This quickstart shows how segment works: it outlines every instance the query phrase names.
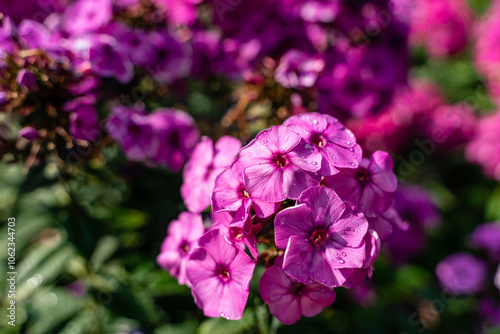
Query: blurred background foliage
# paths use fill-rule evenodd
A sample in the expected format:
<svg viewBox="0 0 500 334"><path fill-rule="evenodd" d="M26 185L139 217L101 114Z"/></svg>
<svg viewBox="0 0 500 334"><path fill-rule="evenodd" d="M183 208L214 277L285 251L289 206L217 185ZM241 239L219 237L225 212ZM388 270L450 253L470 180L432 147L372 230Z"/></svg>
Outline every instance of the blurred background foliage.
<svg viewBox="0 0 500 334"><path fill-rule="evenodd" d="M188 287L177 285L177 280L159 268L155 261L169 222L185 209L179 194L181 176L160 168L150 168L138 163L128 162L116 144L104 148L102 162L94 160L87 164L62 168L52 163L37 165L24 174L22 164L4 159L0 165L0 258L2 278L7 271L7 217L16 217L16 240L17 298L16 327L5 326L7 298L2 298L0 332L40 334L49 333L124 333L185 334L197 332L201 334L274 333L368 333L372 334L443 333L473 333L478 302L472 297L454 297L443 294L434 273L437 262L452 252L470 248L466 238L480 222L500 220L500 185L485 178L480 169L465 162L462 152L432 155L407 178L399 177L402 183L421 184L431 191L442 213L443 223L441 228L429 234L426 246L411 263L397 267L388 260L383 252L375 264L375 273L372 280L373 295L364 298L365 303L356 303L344 289L337 289L337 298L333 305L314 318L303 318L292 326L284 326L271 316L259 297L257 285L262 271L255 274L247 307L242 320L207 319L194 303ZM480 76L475 71L468 51L444 60L429 59L423 50L417 48L412 55L412 76L431 79L439 85L449 102L468 101L482 113L493 109ZM218 122L232 103L218 98L226 95L223 88L193 82L186 103L204 135L218 136L217 129L202 125ZM483 13L490 3L486 0L474 0L469 3L477 13ZM0 282L1 296L7 291L7 281L3 278ZM409 146L400 156L407 157L417 146ZM252 135L261 129L257 124L251 130ZM251 112L268 113L264 105L263 110ZM161 103L147 108L161 107ZM488 334L499 334L499 329Z"/></svg>

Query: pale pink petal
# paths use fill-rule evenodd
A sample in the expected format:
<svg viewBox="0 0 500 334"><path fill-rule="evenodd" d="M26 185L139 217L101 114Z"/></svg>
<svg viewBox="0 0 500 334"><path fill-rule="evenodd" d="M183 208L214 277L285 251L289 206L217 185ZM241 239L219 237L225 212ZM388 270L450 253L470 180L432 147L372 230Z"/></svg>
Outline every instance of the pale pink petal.
<svg viewBox="0 0 500 334"><path fill-rule="evenodd" d="M283 171L275 165L271 164L262 164L248 167L244 170L244 181L245 187L251 196L267 202L280 202L287 198L283 186Z"/></svg>
<svg viewBox="0 0 500 334"><path fill-rule="evenodd" d="M305 113L307 114L302 114L288 118L283 124L287 126L297 133L303 138L309 141L311 137L314 133L322 134L325 130L327 126L326 116L318 113Z"/></svg>
<svg viewBox="0 0 500 334"><path fill-rule="evenodd" d="M233 137L229 136L223 136L216 142L215 146L215 150L213 162L214 167L227 167L231 165L234 161L237 155L241 148L241 142L237 139Z"/></svg>
<svg viewBox="0 0 500 334"><path fill-rule="evenodd" d="M240 285L248 289L253 273L255 267L255 263L244 251L238 252L233 261L230 265L229 269L231 277L231 281L237 282Z"/></svg>
<svg viewBox="0 0 500 334"><path fill-rule="evenodd" d="M200 239L198 243L199 247L204 247L204 248L214 260L216 262L220 264L229 265L233 261L235 257L238 252L237 248L231 244L220 230L214 230L206 232Z"/></svg>
<svg viewBox="0 0 500 334"><path fill-rule="evenodd" d="M357 168L361 159L361 149L359 145L355 145L354 147L350 148L345 148L333 143L327 143L322 149L323 155L328 161L331 164L335 167L342 168Z"/></svg>
<svg viewBox="0 0 500 334"><path fill-rule="evenodd" d="M216 270L217 264L206 250L202 248L197 248L192 251L186 263L186 270L189 281L194 285L201 281L205 280L212 277L216 277Z"/></svg>
<svg viewBox="0 0 500 334"><path fill-rule="evenodd" d="M266 218L270 216L276 212L280 206L281 204L280 202L276 203L271 203L265 202L255 198L252 198L253 205L256 215L260 218Z"/></svg>
<svg viewBox="0 0 500 334"><path fill-rule="evenodd" d="M243 204L244 197L239 192L239 188L243 186L242 181L233 169L234 168L228 168L217 177L212 195L212 206L214 211L229 211L233 212L238 210Z"/></svg>
<svg viewBox="0 0 500 334"><path fill-rule="evenodd" d="M317 172L321 167L321 162L322 158L320 154L314 149L314 147L308 144L303 140L302 140L286 155L291 164L302 170L312 172Z"/></svg>

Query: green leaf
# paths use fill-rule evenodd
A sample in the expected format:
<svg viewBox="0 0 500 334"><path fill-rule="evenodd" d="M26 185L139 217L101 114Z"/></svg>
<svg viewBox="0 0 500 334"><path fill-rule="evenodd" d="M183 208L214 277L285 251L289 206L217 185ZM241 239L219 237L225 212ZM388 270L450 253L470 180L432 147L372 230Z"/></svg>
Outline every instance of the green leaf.
<svg viewBox="0 0 500 334"><path fill-rule="evenodd" d="M98 271L102 264L107 260L115 253L118 248L119 244L118 237L107 235L100 238L94 251L90 259L90 262L93 267L95 271Z"/></svg>
<svg viewBox="0 0 500 334"><path fill-rule="evenodd" d="M157 328L154 332L154 334L191 334L196 332L196 329L198 325L196 322L189 321L181 324L168 324L164 326Z"/></svg>
<svg viewBox="0 0 500 334"><path fill-rule="evenodd" d="M32 325L28 332L31 334L41 334L52 333L56 329L61 327L84 307L86 300L83 298L76 298L63 288L56 288L52 287L51 290L45 289L38 292L30 303L33 309L35 321L31 321Z"/></svg>
<svg viewBox="0 0 500 334"><path fill-rule="evenodd" d="M254 313L253 309L247 309L243 313L242 319L238 320L227 320L223 318L211 318L207 320L203 321L198 330L198 334L237 334L242 333L252 328L254 321Z"/></svg>

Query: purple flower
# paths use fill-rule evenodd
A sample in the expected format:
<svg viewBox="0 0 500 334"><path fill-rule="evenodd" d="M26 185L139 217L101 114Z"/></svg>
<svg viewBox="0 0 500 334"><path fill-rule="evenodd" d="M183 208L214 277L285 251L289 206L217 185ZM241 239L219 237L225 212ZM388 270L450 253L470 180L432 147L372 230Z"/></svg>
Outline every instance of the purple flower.
<svg viewBox="0 0 500 334"><path fill-rule="evenodd" d="M468 295L475 294L481 290L485 281L486 275L486 265L483 260L481 260L467 253L455 253L442 260L436 267L436 274L442 287L448 292L457 295L461 294Z"/></svg>
<svg viewBox="0 0 500 334"><path fill-rule="evenodd" d="M366 216L371 217L383 213L391 206L393 198L392 193L397 189L397 179L393 171L393 163L392 159L388 153L383 151L376 151L369 160L365 159L362 160L358 169L343 169L336 175L325 177L325 184L336 191L339 196L344 200L352 203L359 208Z"/></svg>
<svg viewBox="0 0 500 334"><path fill-rule="evenodd" d="M187 212L182 212L179 216L177 220L173 220L169 225L168 229L168 233L162 244L160 253L157 258L157 263L164 269L170 272L173 277L178 278L179 284L185 284L190 285L186 274L186 264L188 257L192 252L199 238L204 234L205 230L202 219L200 215Z"/></svg>
<svg viewBox="0 0 500 334"><path fill-rule="evenodd" d="M108 23L112 18L112 4L111 0L79 0L69 4L63 14L63 21L64 29L71 34L80 34L92 31L95 31Z"/></svg>
<svg viewBox="0 0 500 334"><path fill-rule="evenodd" d="M217 142L214 149L213 143L211 139L207 137L203 137L200 143L198 143L184 169L183 174L183 183L181 187L181 195L188 210L197 213L201 212L207 208L210 204L212 191L217 177L221 172L232 164L241 147L241 143L236 138L228 136L223 136Z"/></svg>
<svg viewBox="0 0 500 334"><path fill-rule="evenodd" d="M322 175L332 175L338 173L340 168L357 168L361 160L362 152L361 147L356 143L356 139L352 132L344 127L337 119L331 116L317 113L308 113L288 118L283 124L287 126L299 135L310 144L314 145L315 149L322 155L322 166L321 171Z"/></svg>
<svg viewBox="0 0 500 334"><path fill-rule="evenodd" d="M296 133L286 126L274 126L260 132L253 141L241 150L239 161L243 166L244 181L245 187L251 196L270 203L279 202L287 198L297 199L303 191L309 187L319 185L320 179L318 172L321 166L321 156Z"/></svg>
<svg viewBox="0 0 500 334"><path fill-rule="evenodd" d="M484 224L477 226L471 235L471 239L474 245L477 247L487 250L491 257L495 259L500 259L500 225L499 221L494 223L490 223Z"/></svg>
<svg viewBox="0 0 500 334"><path fill-rule="evenodd" d="M186 49L186 43L181 43L178 38L167 30L158 30L150 33L148 37L153 46L153 54L152 61L147 68L155 79L163 83L170 83L175 80L186 76L189 72L191 66L190 59L190 50Z"/></svg>
<svg viewBox="0 0 500 334"><path fill-rule="evenodd" d="M344 203L333 190L325 187L313 187L304 191L297 201L297 205L286 209L278 213L275 218L275 236L276 246L281 249L286 249L283 268L286 273L302 283L317 282L330 287L335 287L344 284L355 268L362 268L364 264L365 252L364 236L367 232L368 224L363 214L355 207L349 203Z"/></svg>
<svg viewBox="0 0 500 334"><path fill-rule="evenodd" d="M286 88L292 88L301 89L313 87L317 80L319 73L324 69L324 61L318 56L310 56L299 50L291 49L284 53L277 68L276 68L274 76L276 81Z"/></svg>
<svg viewBox="0 0 500 334"><path fill-rule="evenodd" d="M128 108L123 106L117 105L113 109L106 122L106 129L109 133L121 146L128 159L135 161L140 161L155 156L158 150L158 141L154 133L153 127L142 109L132 108Z"/></svg>
<svg viewBox="0 0 500 334"><path fill-rule="evenodd" d="M192 252L186 265L187 276L192 285L192 291L196 304L203 309L205 315L212 317L222 317L233 320L241 318L249 293L249 285L256 263L244 252L229 242L219 230L211 230L201 237L198 243L199 247Z"/></svg>
<svg viewBox="0 0 500 334"><path fill-rule="evenodd" d="M28 126L23 128L18 132L18 136L21 137L22 137L31 142L32 141L33 141L39 137L38 131L34 128L34 127Z"/></svg>
<svg viewBox="0 0 500 334"><path fill-rule="evenodd" d="M141 66L148 66L152 64L154 60L155 50L151 42L149 41L148 34L142 31L138 30L131 30L125 29L122 31L118 31L117 38L120 42L118 46L123 54L127 54L131 62L136 65Z"/></svg>
<svg viewBox="0 0 500 334"><path fill-rule="evenodd" d="M212 206L214 212L222 212L226 211L235 213L234 222L238 226L246 222L250 214L252 206L255 211L256 215L261 218L266 218L273 214L279 207L281 203L268 203L255 198L248 193L244 186L242 168L241 163L235 163L219 175L216 180L212 195Z"/></svg>
<svg viewBox="0 0 500 334"><path fill-rule="evenodd" d="M179 171L193 151L199 139L199 132L196 127L193 118L188 114L182 111L175 109L162 108L156 110L148 116L150 122L155 130L159 145L157 153L151 158L156 162L166 166L174 171Z"/></svg>
<svg viewBox="0 0 500 334"><path fill-rule="evenodd" d="M37 90L38 87L36 82L36 78L34 74L30 71L26 69L21 69L18 73L16 79L16 83L20 86L28 90L29 91L33 91Z"/></svg>
<svg viewBox="0 0 500 334"><path fill-rule="evenodd" d="M22 42L28 49L32 48L35 49L37 48L46 50L51 47L51 34L49 30L43 25L35 21L29 20L23 20L20 24L18 30L18 34Z"/></svg>
<svg viewBox="0 0 500 334"><path fill-rule="evenodd" d="M115 77L120 82L124 84L130 82L134 74L133 70L133 66L127 56L118 51L118 41L111 37L107 38L103 37L91 45L89 51L89 58L92 69L93 72L102 77Z"/></svg>
<svg viewBox="0 0 500 334"><path fill-rule="evenodd" d="M336 295L333 289L318 283L313 283L305 284L298 281L289 276L282 270L283 260L283 256L279 256L275 261L273 266L265 270L259 283L259 288L262 299L269 305L270 313L277 317L283 324L292 324L299 320L302 315L309 317L317 315L325 308L333 303Z"/></svg>
<svg viewBox="0 0 500 334"><path fill-rule="evenodd" d="M436 229L441 223L441 218L438 209L432 199L431 194L421 187L414 185L400 185L394 194L394 205L388 212L395 210L400 217L390 221L400 228L393 229L393 233L385 241L393 261L401 263L408 261L420 252L425 247L426 241L426 231ZM383 216L388 215L384 212Z"/></svg>
<svg viewBox="0 0 500 334"><path fill-rule="evenodd" d="M79 139L90 141L94 140L98 138L100 134L100 130L99 121L96 109L93 105L81 103L73 111L70 116L70 128L69 126L70 133L74 138Z"/></svg>

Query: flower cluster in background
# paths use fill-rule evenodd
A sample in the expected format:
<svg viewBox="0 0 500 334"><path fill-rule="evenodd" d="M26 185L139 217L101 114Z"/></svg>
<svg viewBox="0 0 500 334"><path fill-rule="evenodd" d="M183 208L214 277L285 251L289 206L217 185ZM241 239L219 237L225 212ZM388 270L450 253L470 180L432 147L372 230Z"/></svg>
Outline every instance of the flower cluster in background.
<svg viewBox="0 0 500 334"><path fill-rule="evenodd" d="M19 328L29 333L76 332L168 333L173 332L228 333L293 333L316 328L320 332L348 333L391 332L495 333L500 327L500 187L500 109L500 1L477 0L61 0L0 0L0 181L0 198L12 207L11 213L0 205L0 219L17 214L27 227L19 233L20 260L25 271L18 301L24 313Z"/></svg>

